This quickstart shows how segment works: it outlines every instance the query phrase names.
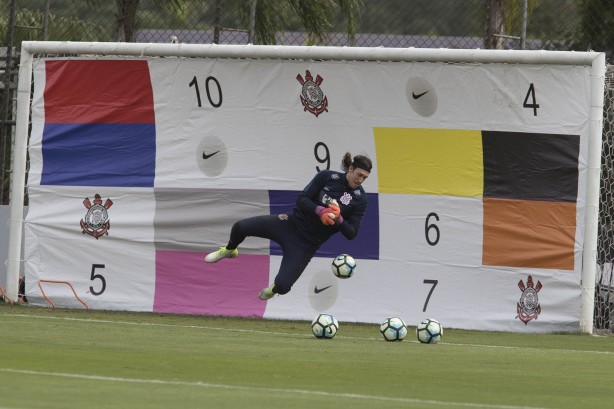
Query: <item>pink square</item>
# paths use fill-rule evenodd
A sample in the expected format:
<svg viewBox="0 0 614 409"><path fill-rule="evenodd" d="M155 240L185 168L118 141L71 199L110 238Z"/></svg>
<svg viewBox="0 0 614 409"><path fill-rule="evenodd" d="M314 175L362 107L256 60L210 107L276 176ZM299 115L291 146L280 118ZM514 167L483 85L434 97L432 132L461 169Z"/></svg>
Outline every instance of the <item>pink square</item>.
<svg viewBox="0 0 614 409"><path fill-rule="evenodd" d="M153 311L168 313L214 315L257 317L262 317L267 303L258 299L258 295L261 289L269 285L269 255L240 255L234 259L225 259L213 264L203 261L206 254L198 252L156 251L156 281Z"/></svg>

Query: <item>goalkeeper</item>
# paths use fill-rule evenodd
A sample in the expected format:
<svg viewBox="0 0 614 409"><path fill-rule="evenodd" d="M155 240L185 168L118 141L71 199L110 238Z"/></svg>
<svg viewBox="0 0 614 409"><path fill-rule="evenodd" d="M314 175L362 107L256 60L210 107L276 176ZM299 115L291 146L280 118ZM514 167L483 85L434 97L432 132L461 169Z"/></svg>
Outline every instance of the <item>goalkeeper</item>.
<svg viewBox="0 0 614 409"><path fill-rule="evenodd" d="M281 247L283 255L278 273L271 285L260 292L259 299L268 300L276 294L287 294L298 279L320 246L334 234L340 231L350 241L356 237L367 206L367 196L361 185L370 174L372 163L368 157L361 155L353 157L348 151L342 159L342 172L323 170L316 174L310 182L299 195L292 214L265 215L247 218L235 222L231 230L228 244L205 256L205 262L214 263L224 258L235 258L238 254L237 247L249 236L261 237L277 242Z"/></svg>

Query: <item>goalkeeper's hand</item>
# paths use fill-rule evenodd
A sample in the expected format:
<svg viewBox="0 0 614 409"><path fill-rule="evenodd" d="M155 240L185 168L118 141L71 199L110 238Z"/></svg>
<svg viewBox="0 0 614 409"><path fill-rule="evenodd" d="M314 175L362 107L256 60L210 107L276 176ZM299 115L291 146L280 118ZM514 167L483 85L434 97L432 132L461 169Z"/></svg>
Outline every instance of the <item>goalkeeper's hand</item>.
<svg viewBox="0 0 614 409"><path fill-rule="evenodd" d="M320 218L321 222L325 225L334 225L335 223L335 216L331 211L329 208L321 207L323 206L318 206L316 209L316 213Z"/></svg>
<svg viewBox="0 0 614 409"><path fill-rule="evenodd" d="M343 218L340 213L340 209L338 205L329 202L328 206L328 210L335 216L334 218L334 222L335 224L339 224L343 222Z"/></svg>

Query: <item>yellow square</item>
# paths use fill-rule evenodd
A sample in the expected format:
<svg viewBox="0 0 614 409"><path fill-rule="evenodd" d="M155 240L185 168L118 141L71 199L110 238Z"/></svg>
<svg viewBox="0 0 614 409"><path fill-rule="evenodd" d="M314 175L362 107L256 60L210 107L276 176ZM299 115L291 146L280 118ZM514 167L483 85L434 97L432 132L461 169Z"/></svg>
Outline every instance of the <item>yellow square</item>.
<svg viewBox="0 0 614 409"><path fill-rule="evenodd" d="M482 136L480 130L458 130L403 128L374 128L378 173L379 193L478 197L483 195L483 167Z"/></svg>

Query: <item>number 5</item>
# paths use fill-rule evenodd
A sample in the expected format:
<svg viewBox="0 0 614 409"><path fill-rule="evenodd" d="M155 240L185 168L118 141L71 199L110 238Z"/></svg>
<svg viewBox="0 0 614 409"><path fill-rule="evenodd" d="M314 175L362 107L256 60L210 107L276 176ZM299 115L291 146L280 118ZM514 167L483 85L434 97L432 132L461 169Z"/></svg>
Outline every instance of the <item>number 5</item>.
<svg viewBox="0 0 614 409"><path fill-rule="evenodd" d="M100 274L96 274L95 271L96 268L105 268L105 264L93 264L92 267L90 280L92 281L96 279L100 279L102 283L102 287L100 291L95 291L93 287L94 286L90 286L90 291L92 295L97 296L101 294L105 291L106 287L106 281L104 277Z"/></svg>

